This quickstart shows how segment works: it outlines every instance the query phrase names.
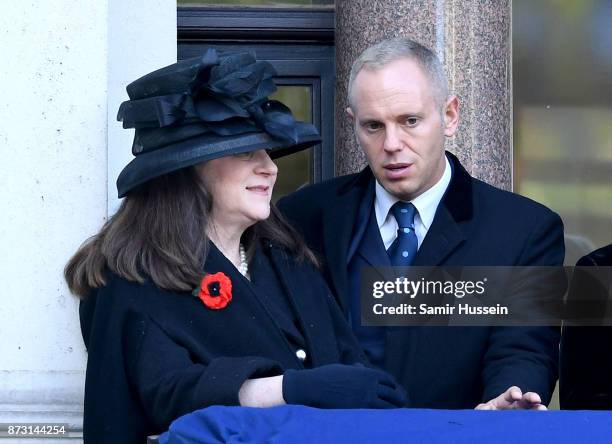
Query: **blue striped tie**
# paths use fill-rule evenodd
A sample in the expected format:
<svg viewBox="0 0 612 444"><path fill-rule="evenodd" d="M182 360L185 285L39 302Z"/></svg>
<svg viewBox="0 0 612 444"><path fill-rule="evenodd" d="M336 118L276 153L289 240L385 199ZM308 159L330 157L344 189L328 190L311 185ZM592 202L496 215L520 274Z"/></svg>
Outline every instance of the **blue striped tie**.
<svg viewBox="0 0 612 444"><path fill-rule="evenodd" d="M412 203L398 201L391 207L391 211L395 218L398 224L398 228L397 237L387 251L392 265L395 266L407 266L411 265L417 252L418 246L418 242L414 228L414 218L416 213L416 209Z"/></svg>

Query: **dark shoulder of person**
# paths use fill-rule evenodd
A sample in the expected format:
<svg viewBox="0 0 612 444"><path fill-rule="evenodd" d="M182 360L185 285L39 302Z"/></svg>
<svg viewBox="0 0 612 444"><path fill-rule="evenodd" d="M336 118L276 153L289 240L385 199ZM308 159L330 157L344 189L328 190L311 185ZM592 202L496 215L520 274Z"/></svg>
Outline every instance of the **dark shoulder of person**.
<svg viewBox="0 0 612 444"><path fill-rule="evenodd" d="M101 287L92 289L84 299L80 301L79 312L81 331L86 347L89 348L90 338L92 330L96 324L107 323L120 322L120 320L129 310L134 309L138 311L158 311L163 312L164 307L160 307L166 297L160 297L172 292L158 288L148 277L142 283L128 280L107 269L105 273L106 284Z"/></svg>
<svg viewBox="0 0 612 444"><path fill-rule="evenodd" d="M608 245L600 248L579 259L576 266L603 266L605 267L612 266L612 244Z"/></svg>
<svg viewBox="0 0 612 444"><path fill-rule="evenodd" d="M562 409L595 410L612 410L612 355L607 352L612 346L612 326L564 326L560 346L560 404ZM567 300L597 302L604 306L608 304L611 282L609 270L595 271L593 276L586 270L575 269ZM612 243L584 256L578 260L576 267L612 267Z"/></svg>
<svg viewBox="0 0 612 444"><path fill-rule="evenodd" d="M542 220L542 218L551 218L560 220L559 215L544 205L532 199L513 192L500 189L478 179L473 178L472 187L474 195L474 205L481 207L482 212L497 214L505 218L511 217L514 223L526 223L530 224Z"/></svg>
<svg viewBox="0 0 612 444"><path fill-rule="evenodd" d="M288 195L283 197L278 201L277 205L284 216L291 220L298 216L317 216L324 207L331 204L329 203L349 185L357 179L360 173L357 173L334 178L318 183L305 186Z"/></svg>

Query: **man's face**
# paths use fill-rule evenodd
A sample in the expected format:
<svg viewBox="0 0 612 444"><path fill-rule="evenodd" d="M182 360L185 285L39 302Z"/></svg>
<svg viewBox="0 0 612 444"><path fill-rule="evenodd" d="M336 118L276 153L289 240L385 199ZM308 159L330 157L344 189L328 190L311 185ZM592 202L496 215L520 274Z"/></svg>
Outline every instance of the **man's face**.
<svg viewBox="0 0 612 444"><path fill-rule="evenodd" d="M454 96L441 103L436 98L432 83L417 63L409 59L400 59L377 69L362 69L354 80L352 94L352 106L346 110L353 119L356 137L378 182L391 194L402 200L411 200L430 188L442 177L445 168L444 151L444 140L455 133L458 121L458 101Z"/></svg>

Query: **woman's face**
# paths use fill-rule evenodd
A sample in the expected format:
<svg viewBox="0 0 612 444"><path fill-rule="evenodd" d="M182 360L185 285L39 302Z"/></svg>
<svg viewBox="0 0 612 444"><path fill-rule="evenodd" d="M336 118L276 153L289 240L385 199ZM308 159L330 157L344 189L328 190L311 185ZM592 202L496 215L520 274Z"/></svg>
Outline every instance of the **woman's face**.
<svg viewBox="0 0 612 444"><path fill-rule="evenodd" d="M268 218L270 211L270 201L277 174L277 167L265 150L257 151L210 160L198 166L198 171L205 187L212 196L213 203L212 216L214 223L219 226L227 227L234 226L245 229L257 222Z"/></svg>

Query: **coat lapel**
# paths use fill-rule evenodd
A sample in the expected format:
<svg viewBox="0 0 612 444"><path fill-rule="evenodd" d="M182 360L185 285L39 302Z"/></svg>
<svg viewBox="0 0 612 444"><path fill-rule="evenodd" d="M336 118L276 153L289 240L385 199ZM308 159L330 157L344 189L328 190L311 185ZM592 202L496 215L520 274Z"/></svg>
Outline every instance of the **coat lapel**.
<svg viewBox="0 0 612 444"><path fill-rule="evenodd" d="M334 361L335 357L324 338L334 337L334 332L329 323L321 322L323 318L322 311L327 311L327 307L322 307L312 302L323 299L310 294L313 289L317 290L321 287L313 287L307 272L303 269L299 269L292 260L288 258L282 249L273 246L269 247L271 262L277 273L291 305L300 324L300 329L304 336L308 352L313 366Z"/></svg>
<svg viewBox="0 0 612 444"><path fill-rule="evenodd" d="M339 190L337 197L323 215L323 241L327 263L335 293L342 309L346 313L348 309L347 295L348 291L347 260L351 240L355 231L358 212L362 201L372 180L371 171L367 167L349 183Z"/></svg>
<svg viewBox="0 0 612 444"><path fill-rule="evenodd" d="M371 267L373 267L374 272L378 273L382 279L391 280L395 277L393 273L389 274L391 263L382 240L374 212L372 209L372 203L369 204L370 209L367 215L362 216L366 222L367 227L360 236L354 236L353 242L357 244L357 249L356 253ZM374 198L373 195L371 201L373 202Z"/></svg>
<svg viewBox="0 0 612 444"><path fill-rule="evenodd" d="M446 154L449 159L453 173L450 183L438 207L432 224L429 229L415 258L413 266L433 266L442 265L447 257L460 245L466 240L466 236L462 229L462 223L472 218L473 211L472 204L471 183L472 179L453 154L447 152Z"/></svg>
<svg viewBox="0 0 612 444"><path fill-rule="evenodd" d="M446 257L452 253L466 238L449 212L444 206L440 205L437 211L433 222L418 252L412 265L415 266L432 266L441 265Z"/></svg>
<svg viewBox="0 0 612 444"><path fill-rule="evenodd" d="M250 284L212 242L210 242L210 248L205 265L206 272L211 273L220 271L229 276L232 282L233 293L237 295L244 295L248 292L256 303L254 306L261 310L255 315L260 318L267 317L270 322L265 322L266 328L269 328L278 341L278 346L286 349L292 360L298 368L303 367L302 363L296 356L281 327L277 322L274 316L270 313L265 304ZM287 270L280 271L287 273Z"/></svg>

